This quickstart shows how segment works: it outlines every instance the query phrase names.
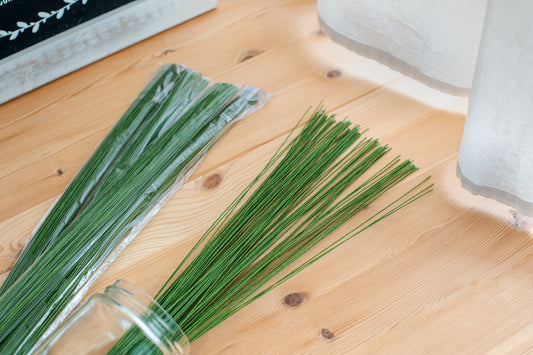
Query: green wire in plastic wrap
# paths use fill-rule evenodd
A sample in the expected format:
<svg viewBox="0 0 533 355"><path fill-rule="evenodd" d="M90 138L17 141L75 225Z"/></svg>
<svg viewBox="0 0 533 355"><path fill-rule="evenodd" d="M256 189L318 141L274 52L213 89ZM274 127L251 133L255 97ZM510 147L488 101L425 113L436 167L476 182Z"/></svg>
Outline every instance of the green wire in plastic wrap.
<svg viewBox="0 0 533 355"><path fill-rule="evenodd" d="M0 308L0 353L29 353L49 328L64 313L69 311L106 264L107 259L137 224L153 215L159 207L157 203L182 184L205 153L229 127L234 122L261 107L271 97L268 93L252 87L225 83L212 84L199 73L187 68L171 64L163 66L96 150L47 215L16 263L1 289Z"/></svg>

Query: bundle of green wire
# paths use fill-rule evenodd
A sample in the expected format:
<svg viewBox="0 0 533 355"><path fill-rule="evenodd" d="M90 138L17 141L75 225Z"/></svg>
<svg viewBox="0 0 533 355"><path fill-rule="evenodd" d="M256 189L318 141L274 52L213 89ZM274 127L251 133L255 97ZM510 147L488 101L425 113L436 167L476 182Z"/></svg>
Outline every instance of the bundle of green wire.
<svg viewBox="0 0 533 355"><path fill-rule="evenodd" d="M417 170L411 161L394 158L373 173L369 171L390 149L379 144L377 140L361 137L361 132L347 121L337 122L334 117L317 110L292 142L287 139L262 171L228 207L199 240L156 296L157 301L181 327L191 343L241 309L363 231L433 190L427 178L373 215L359 220L351 231L336 239L328 242L328 246L310 256L301 264L276 281L272 280L334 231L379 197ZM145 337L139 328L131 328L111 350L109 354L158 354L159 350Z"/></svg>
<svg viewBox="0 0 533 355"><path fill-rule="evenodd" d="M173 64L164 66L137 99L97 149L51 210L17 261L0 291L0 354L29 353L43 334L62 312L100 271L110 254L131 230L176 183L187 177L191 169L232 123L263 104L267 95L262 91L252 87L223 83L212 84L198 72Z"/></svg>

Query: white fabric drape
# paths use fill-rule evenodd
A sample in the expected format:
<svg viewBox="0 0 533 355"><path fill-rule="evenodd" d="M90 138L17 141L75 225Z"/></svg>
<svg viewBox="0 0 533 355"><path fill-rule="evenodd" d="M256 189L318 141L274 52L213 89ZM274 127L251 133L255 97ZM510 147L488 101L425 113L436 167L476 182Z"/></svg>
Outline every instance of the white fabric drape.
<svg viewBox="0 0 533 355"><path fill-rule="evenodd" d="M465 187L473 193L490 197L519 209L522 213L533 216L533 68L533 0L373 0L317 0L320 28L335 41L359 53L377 60L431 86L450 93L463 95L470 94L468 112L456 171Z"/></svg>

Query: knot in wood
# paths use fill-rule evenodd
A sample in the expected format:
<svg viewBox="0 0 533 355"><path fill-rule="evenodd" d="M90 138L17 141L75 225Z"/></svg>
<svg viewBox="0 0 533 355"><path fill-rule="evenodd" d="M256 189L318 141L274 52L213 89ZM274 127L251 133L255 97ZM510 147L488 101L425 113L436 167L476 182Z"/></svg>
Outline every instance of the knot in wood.
<svg viewBox="0 0 533 355"><path fill-rule="evenodd" d="M202 184L202 187L206 190L211 190L217 187L222 181L223 180L221 175L217 173L215 173L205 178Z"/></svg>
<svg viewBox="0 0 533 355"><path fill-rule="evenodd" d="M323 338L330 340L334 338L335 338L334 332L333 334L329 329L325 328L321 330L321 334Z"/></svg>
<svg viewBox="0 0 533 355"><path fill-rule="evenodd" d="M301 293L293 293L288 295L287 295L284 300L285 304L292 307L296 307L300 305L301 305L305 298L305 294Z"/></svg>
<svg viewBox="0 0 533 355"><path fill-rule="evenodd" d="M249 49L243 50L240 56L239 57L239 62L241 62L241 63L245 61L255 57L265 52L265 50L264 49L256 48L251 48Z"/></svg>
<svg viewBox="0 0 533 355"><path fill-rule="evenodd" d="M333 69L331 70L330 70L325 73L325 77L329 79L332 79L340 77L342 74L343 73L339 70L337 69Z"/></svg>

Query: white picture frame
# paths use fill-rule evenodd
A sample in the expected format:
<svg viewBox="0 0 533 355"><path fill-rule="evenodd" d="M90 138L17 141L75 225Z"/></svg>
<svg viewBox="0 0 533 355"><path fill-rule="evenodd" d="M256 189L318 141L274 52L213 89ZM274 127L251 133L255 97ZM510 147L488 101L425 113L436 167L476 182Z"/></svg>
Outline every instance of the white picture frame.
<svg viewBox="0 0 533 355"><path fill-rule="evenodd" d="M120 50L169 28L188 20L217 7L217 0L137 0L91 20L5 58L0 61L0 104L1 104Z"/></svg>

